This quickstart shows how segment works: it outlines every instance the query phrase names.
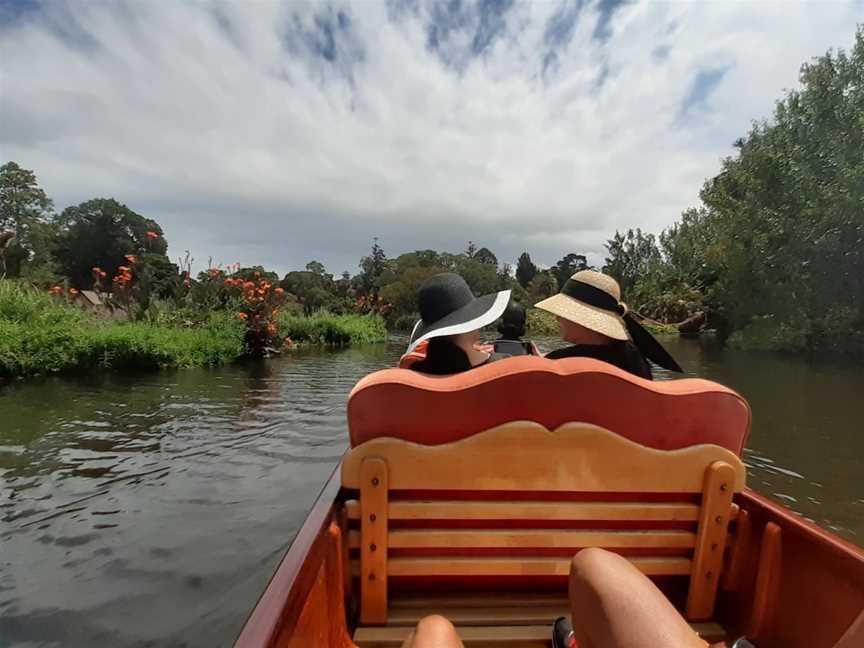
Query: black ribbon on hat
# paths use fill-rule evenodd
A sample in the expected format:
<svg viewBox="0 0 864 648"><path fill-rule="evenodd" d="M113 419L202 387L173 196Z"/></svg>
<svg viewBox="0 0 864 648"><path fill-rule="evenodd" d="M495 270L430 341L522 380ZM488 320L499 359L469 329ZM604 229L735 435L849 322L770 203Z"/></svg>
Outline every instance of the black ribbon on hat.
<svg viewBox="0 0 864 648"><path fill-rule="evenodd" d="M618 301L610 294L594 286L571 278L563 286L561 293L567 296L584 303L607 311L621 317L634 344L643 355L656 364L671 371L683 373L683 369L665 349L638 321L628 310L626 305Z"/></svg>

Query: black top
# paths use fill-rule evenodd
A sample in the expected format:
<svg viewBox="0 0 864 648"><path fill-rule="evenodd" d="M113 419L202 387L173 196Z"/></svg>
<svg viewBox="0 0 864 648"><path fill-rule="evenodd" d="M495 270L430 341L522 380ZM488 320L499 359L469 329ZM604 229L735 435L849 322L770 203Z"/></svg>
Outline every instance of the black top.
<svg viewBox="0 0 864 648"><path fill-rule="evenodd" d="M494 342L494 349L496 353L510 356L531 355L532 351L531 343L516 339L506 339L502 337Z"/></svg>
<svg viewBox="0 0 864 648"><path fill-rule="evenodd" d="M653 380L652 372L649 364L638 349L630 341L616 341L603 345L575 345L552 351L545 356L550 359L559 359L569 357L587 357L603 361L625 370L637 376Z"/></svg>

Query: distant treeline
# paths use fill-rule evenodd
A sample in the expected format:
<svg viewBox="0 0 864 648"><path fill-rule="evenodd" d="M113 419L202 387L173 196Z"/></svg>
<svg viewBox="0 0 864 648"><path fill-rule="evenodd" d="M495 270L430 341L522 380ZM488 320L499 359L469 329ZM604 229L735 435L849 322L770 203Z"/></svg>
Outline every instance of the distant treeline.
<svg viewBox="0 0 864 648"><path fill-rule="evenodd" d="M678 222L657 235L631 229L617 233L606 243L607 255L602 270L618 278L630 309L656 320L675 323L700 310L707 312L708 324L740 346L780 350L828 350L864 354L864 31L858 30L851 52L831 52L801 67L800 85L777 102L773 120L754 123L749 133L735 142L737 153L723 161L720 173L703 184L700 206L685 211ZM95 199L56 213L33 173L11 161L0 168L0 277L23 278L44 288L59 283L81 290L91 285L94 265L110 275L121 274L127 255L137 255L136 276L142 313L152 301L173 299L178 307L196 295L196 286L214 278L213 269L191 278L189 256L175 264L166 255L167 243L160 225L112 199ZM444 271L460 272L477 294L510 288L518 301L529 305L557 291L571 274L588 266L585 255L569 251L552 268L537 267L526 250L512 265L499 259L490 249L470 243L459 253L420 250L389 259L376 238L368 255L361 258L358 273L334 276L317 260L281 277L259 266L232 270L232 277L256 275L282 288L290 302L284 307L295 312L370 313L383 315L391 328L407 329L416 321L416 289L430 275Z"/></svg>

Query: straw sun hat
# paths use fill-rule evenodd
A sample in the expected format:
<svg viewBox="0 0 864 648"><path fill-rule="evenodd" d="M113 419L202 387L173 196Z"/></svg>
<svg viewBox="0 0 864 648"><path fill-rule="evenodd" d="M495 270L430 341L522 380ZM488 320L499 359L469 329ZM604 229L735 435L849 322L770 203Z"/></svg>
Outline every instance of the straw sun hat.
<svg viewBox="0 0 864 648"><path fill-rule="evenodd" d="M574 274L564 285L559 293L536 304L535 307L546 311L613 339L623 341L630 340L646 358L664 368L677 372L683 372L682 368L654 337L641 325L621 300L620 286L612 277L592 270L584 270Z"/></svg>
<svg viewBox="0 0 864 648"><path fill-rule="evenodd" d="M623 318L627 313L627 306L620 301L621 293L619 285L615 279L602 273L590 270L584 270L574 274L564 285L560 293L539 302L534 306L616 340L629 340L630 336Z"/></svg>

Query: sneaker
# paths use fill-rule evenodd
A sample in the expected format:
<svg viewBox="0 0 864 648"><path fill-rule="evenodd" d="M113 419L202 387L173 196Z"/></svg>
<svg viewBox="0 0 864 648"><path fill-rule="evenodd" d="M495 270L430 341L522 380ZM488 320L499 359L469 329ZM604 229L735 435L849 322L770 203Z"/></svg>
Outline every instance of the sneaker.
<svg viewBox="0 0 864 648"><path fill-rule="evenodd" d="M571 623L566 617L558 617L553 624L552 641L552 648L577 648L577 644Z"/></svg>

